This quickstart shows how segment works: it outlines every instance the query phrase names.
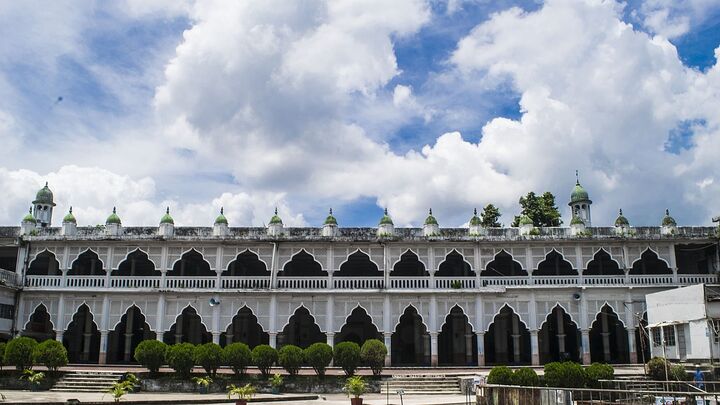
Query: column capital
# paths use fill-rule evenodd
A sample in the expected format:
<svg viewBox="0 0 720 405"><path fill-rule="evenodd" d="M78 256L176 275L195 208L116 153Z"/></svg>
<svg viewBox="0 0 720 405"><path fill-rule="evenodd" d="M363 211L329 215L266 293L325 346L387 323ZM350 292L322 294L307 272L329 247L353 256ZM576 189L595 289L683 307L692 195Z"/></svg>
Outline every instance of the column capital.
<svg viewBox="0 0 720 405"><path fill-rule="evenodd" d="M327 332L324 334L328 337L333 337L337 334L334 332Z"/></svg>
<svg viewBox="0 0 720 405"><path fill-rule="evenodd" d="M439 333L437 332L429 332L430 337L433 338L437 338L439 335Z"/></svg>
<svg viewBox="0 0 720 405"><path fill-rule="evenodd" d="M100 331L101 337L104 336L108 336L109 332L108 330L102 330Z"/></svg>
<svg viewBox="0 0 720 405"><path fill-rule="evenodd" d="M386 338L391 338L392 336L392 332L383 332L383 336Z"/></svg>

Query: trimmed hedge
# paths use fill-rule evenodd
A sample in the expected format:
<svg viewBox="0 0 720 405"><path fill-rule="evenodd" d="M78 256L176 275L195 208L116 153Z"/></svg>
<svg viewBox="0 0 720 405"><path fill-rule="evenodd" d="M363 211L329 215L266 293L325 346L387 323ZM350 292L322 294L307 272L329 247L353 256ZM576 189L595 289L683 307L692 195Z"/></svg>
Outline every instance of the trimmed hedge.
<svg viewBox="0 0 720 405"><path fill-rule="evenodd" d="M8 342L5 349L4 360L5 364L13 366L20 371L27 369L31 369L33 365L33 353L37 343L35 340L28 337L17 337Z"/></svg>
<svg viewBox="0 0 720 405"><path fill-rule="evenodd" d="M223 349L218 344L210 342L200 345L194 346L193 356L194 362L205 370L208 375L215 376L218 368L222 365L222 357Z"/></svg>
<svg viewBox="0 0 720 405"><path fill-rule="evenodd" d="M230 367L236 375L244 375L247 367L252 363L252 354L249 346L240 342L227 345L223 350L223 360L224 364L230 366Z"/></svg>
<svg viewBox="0 0 720 405"><path fill-rule="evenodd" d="M4 360L6 344L5 342L0 342L0 370L5 365L5 361Z"/></svg>
<svg viewBox="0 0 720 405"><path fill-rule="evenodd" d="M549 363L544 366L544 378L545 382L548 387L575 388L580 388L585 386L585 374L581 365L577 363L567 361L565 362L555 362Z"/></svg>
<svg viewBox="0 0 720 405"><path fill-rule="evenodd" d="M537 374L533 369L529 368L519 368L514 371L511 378L512 385L523 386L539 386L540 384L539 378Z"/></svg>
<svg viewBox="0 0 720 405"><path fill-rule="evenodd" d="M178 375L184 378L188 378L190 375L195 364L194 357L194 345L189 343L179 343L181 344L170 345L166 354L166 361L169 366L175 370Z"/></svg>
<svg viewBox="0 0 720 405"><path fill-rule="evenodd" d="M352 376L360 363L360 348L358 344L354 342L341 342L334 347L333 356L334 365L341 367L347 376Z"/></svg>
<svg viewBox="0 0 720 405"><path fill-rule="evenodd" d="M33 355L33 359L36 364L41 364L47 367L49 371L56 372L58 368L67 365L68 361L68 354L66 349L60 341L49 339L40 343L34 348Z"/></svg>
<svg viewBox="0 0 720 405"><path fill-rule="evenodd" d="M149 370L153 374L158 372L160 367L165 364L166 354L169 346L163 342L154 339L152 340L145 340L139 343L134 352L134 357L136 361Z"/></svg>
<svg viewBox="0 0 720 405"><path fill-rule="evenodd" d="M614 379L614 369L611 365L603 363L593 363L584 369L585 374L586 378L586 383L588 387L595 388L600 388L599 380L610 380Z"/></svg>
<svg viewBox="0 0 720 405"><path fill-rule="evenodd" d="M506 385L511 385L513 382L513 371L509 367L505 366L494 366L488 374L487 381L488 384Z"/></svg>
<svg viewBox="0 0 720 405"><path fill-rule="evenodd" d="M670 371L670 366L668 362L664 359L660 357L653 357L648 361L647 366L649 376L655 381L664 381L671 376Z"/></svg>
<svg viewBox="0 0 720 405"><path fill-rule="evenodd" d="M325 371L333 359L333 351L332 347L325 343L320 342L313 344L304 350L304 356L305 360L315 371L318 376L322 378L325 374Z"/></svg>
<svg viewBox="0 0 720 405"><path fill-rule="evenodd" d="M383 342L377 339L370 339L364 342L360 350L360 355L362 363L370 367L374 375L378 376L381 374L385 364L385 359L388 353L387 348Z"/></svg>
<svg viewBox="0 0 720 405"><path fill-rule="evenodd" d="M264 378L268 378L271 367L277 362L278 358L278 354L277 350L268 345L257 345L252 351L252 359L253 363L257 366L261 373Z"/></svg>
<svg viewBox="0 0 720 405"><path fill-rule="evenodd" d="M278 355L278 361L279 365L283 367L291 376L295 376L298 372L304 361L303 351L300 347L293 345L285 345L279 350Z"/></svg>

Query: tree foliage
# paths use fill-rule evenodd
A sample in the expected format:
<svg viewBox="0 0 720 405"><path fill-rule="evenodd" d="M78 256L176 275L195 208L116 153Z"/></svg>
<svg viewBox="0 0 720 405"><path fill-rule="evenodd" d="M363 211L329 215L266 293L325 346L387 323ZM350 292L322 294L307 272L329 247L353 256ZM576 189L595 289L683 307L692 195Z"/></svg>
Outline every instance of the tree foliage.
<svg viewBox="0 0 720 405"><path fill-rule="evenodd" d="M20 371L27 369L31 369L33 365L33 353L37 343L34 339L27 337L17 337L7 342L4 357L4 363L8 365L15 366L16 369Z"/></svg>
<svg viewBox="0 0 720 405"><path fill-rule="evenodd" d="M204 344L195 346L194 349L193 356L195 364L201 366L209 375L214 376L222 363L222 348L216 343L209 342Z"/></svg>
<svg viewBox="0 0 720 405"><path fill-rule="evenodd" d="M521 215L515 216L511 226L515 227L519 226L519 220L522 215L527 215L533 222L535 226L544 227L553 227L562 225L561 215L555 203L555 197L551 192L546 192L539 196L530 191L527 195L520 198L519 203L521 207Z"/></svg>
<svg viewBox="0 0 720 405"><path fill-rule="evenodd" d="M178 375L185 378L189 377L195 364L194 357L194 345L189 343L179 343L181 344L170 345L166 353L166 360L168 365L175 370Z"/></svg>
<svg viewBox="0 0 720 405"><path fill-rule="evenodd" d="M282 367L292 376L296 375L303 363L304 359L303 351L300 347L293 345L285 345L279 350L278 355L278 364Z"/></svg>
<svg viewBox="0 0 720 405"><path fill-rule="evenodd" d="M325 374L325 371L327 367L333 359L333 351L332 347L325 343L319 342L313 344L304 350L304 356L305 360L315 371L318 376L322 378Z"/></svg>
<svg viewBox="0 0 720 405"><path fill-rule="evenodd" d="M68 355L67 351L61 342L51 339L49 339L42 342L35 347L33 354L33 359L36 364L41 364L47 367L49 371L56 371L60 367L66 366L68 362Z"/></svg>
<svg viewBox="0 0 720 405"><path fill-rule="evenodd" d="M383 342L377 339L368 339L363 344L360 353L362 362L366 365L370 367L374 375L379 376L382 372L385 363L385 359L388 353L387 348Z"/></svg>
<svg viewBox="0 0 720 405"><path fill-rule="evenodd" d="M342 342L334 346L333 355L334 365L341 367L348 376L354 375L354 373L360 363L360 346L354 342Z"/></svg>
<svg viewBox="0 0 720 405"><path fill-rule="evenodd" d="M492 204L489 204L484 207L482 212L480 216L481 222L482 227L486 228L501 227L501 225L498 221L501 215L499 208L498 208Z"/></svg>
<svg viewBox="0 0 720 405"><path fill-rule="evenodd" d="M259 345L252 349L252 359L253 363L257 366L261 373L264 378L268 378L271 367L277 362L278 358L278 354L277 350L268 345Z"/></svg>
<svg viewBox="0 0 720 405"><path fill-rule="evenodd" d="M240 375L244 374L246 369L252 362L252 356L251 351L245 343L238 342L227 345L223 350L223 357L224 363L228 365L233 370L236 375Z"/></svg>
<svg viewBox="0 0 720 405"><path fill-rule="evenodd" d="M168 345L160 341L152 339L153 340L144 340L137 346L134 353L134 357L136 361L148 369L152 373L157 373L162 365L165 363L165 358L168 347Z"/></svg>

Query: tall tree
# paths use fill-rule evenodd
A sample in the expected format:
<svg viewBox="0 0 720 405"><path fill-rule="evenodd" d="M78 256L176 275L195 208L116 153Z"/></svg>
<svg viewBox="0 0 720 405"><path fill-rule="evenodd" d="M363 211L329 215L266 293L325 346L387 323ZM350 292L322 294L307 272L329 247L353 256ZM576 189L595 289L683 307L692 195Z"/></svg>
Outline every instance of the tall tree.
<svg viewBox="0 0 720 405"><path fill-rule="evenodd" d="M487 204L484 208L481 214L481 225L485 228L499 227L503 226L497 221L501 215L500 210L492 204Z"/></svg>
<svg viewBox="0 0 720 405"><path fill-rule="evenodd" d="M526 196L520 198L519 203L521 207L521 215L515 216L511 226L516 227L519 225L519 220L522 215L527 215L533 222L535 226L546 227L553 227L562 225L561 215L555 203L555 198L552 193L546 192L539 196L533 192L529 192Z"/></svg>

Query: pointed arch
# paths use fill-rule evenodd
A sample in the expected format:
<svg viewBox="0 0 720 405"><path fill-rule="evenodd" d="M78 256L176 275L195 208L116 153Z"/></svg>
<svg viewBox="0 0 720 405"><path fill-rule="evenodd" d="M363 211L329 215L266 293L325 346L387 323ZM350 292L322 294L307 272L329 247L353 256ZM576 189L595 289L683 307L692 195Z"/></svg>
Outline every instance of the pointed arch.
<svg viewBox="0 0 720 405"><path fill-rule="evenodd" d="M247 249L237 255L235 259L228 264L227 268L223 271L221 275L235 277L239 276L260 277L270 277L270 272L265 262L261 260L258 254Z"/></svg>
<svg viewBox="0 0 720 405"><path fill-rule="evenodd" d="M506 303L495 315L484 336L484 347L488 348L486 351L486 360L487 364L528 364L531 362L530 335L527 325L513 308Z"/></svg>
<svg viewBox="0 0 720 405"><path fill-rule="evenodd" d="M191 248L180 256L173 264L171 270L167 272L167 276L171 277L180 276L210 277L218 275L212 268L211 264L206 260L202 254L193 248Z"/></svg>
<svg viewBox="0 0 720 405"><path fill-rule="evenodd" d="M430 337L427 326L424 323L420 314L412 304L407 306L393 329L391 337L391 362L393 366L402 365L430 365Z"/></svg>
<svg viewBox="0 0 720 405"><path fill-rule="evenodd" d="M632 275L661 274L671 274L673 273L668 264L664 259L660 258L657 252L648 247L642 254L640 258L633 261L632 265L628 273Z"/></svg>
<svg viewBox="0 0 720 405"><path fill-rule="evenodd" d="M584 264L584 268L587 269L590 263L594 260L595 260L598 254L607 255L607 257L617 265L617 267L622 269L623 267L622 263L613 257L611 253L604 247L598 247L593 253L591 258L587 260Z"/></svg>
<svg viewBox="0 0 720 405"><path fill-rule="evenodd" d="M41 275L58 276L63 274L60 268L60 263L57 259L56 255L48 249L45 249L38 253L30 263L26 275Z"/></svg>
<svg viewBox="0 0 720 405"><path fill-rule="evenodd" d="M522 317L512 304L506 301L493 315L493 320L489 324L485 326L485 332L488 332L491 325L500 314L505 310L510 310L514 314L518 316L520 323L522 323L524 327L529 328L529 327L526 321L522 319Z"/></svg>
<svg viewBox="0 0 720 405"><path fill-rule="evenodd" d="M21 335L31 337L40 342L49 339L55 339L55 326L47 309L44 303L39 303L34 309L32 313L28 316L27 320L23 325Z"/></svg>
<svg viewBox="0 0 720 405"><path fill-rule="evenodd" d="M527 276L528 274L526 270L524 270L522 264L513 258L511 254L502 248L494 257L492 261L488 262L484 270L480 274L481 277L514 277Z"/></svg>
<svg viewBox="0 0 720 405"><path fill-rule="evenodd" d="M247 305L243 305L236 313L228 324L224 327L220 337L220 344L223 346L237 342L241 342L248 345L251 349L258 345L269 343L269 335L258 321L257 317Z"/></svg>
<svg viewBox="0 0 720 405"><path fill-rule="evenodd" d="M212 342L212 337L208 327L203 321L202 317L197 310L192 304L188 304L176 317L174 322L168 331L164 332L163 339L166 344L172 344L189 342L195 344L202 344Z"/></svg>
<svg viewBox="0 0 720 405"><path fill-rule="evenodd" d="M563 304L556 300L555 304L550 311L545 317L542 322L539 326L539 328L542 328L545 323L547 322L548 318L552 314L555 309L559 309L560 310L570 318L570 321L574 326L579 327L579 326L578 322L574 319L570 311Z"/></svg>
<svg viewBox="0 0 720 405"><path fill-rule="evenodd" d="M309 253L304 249L302 249L296 253L282 266L282 270L278 272L278 276L293 277L322 277L328 275L327 271L323 270L321 263L317 261L313 255Z"/></svg>
<svg viewBox="0 0 720 405"><path fill-rule="evenodd" d="M407 249L393 265L389 276L408 277L416 277L429 276L426 266L420 259L418 254L417 254L410 249Z"/></svg>
<svg viewBox="0 0 720 405"><path fill-rule="evenodd" d="M475 272L472 268L471 264L465 260L464 256L454 249L446 255L442 263L438 266L438 270L435 274L435 276L442 277L475 277Z"/></svg>
<svg viewBox="0 0 720 405"><path fill-rule="evenodd" d="M537 268L533 273L534 276L565 276L578 275L577 271L570 262L566 260L562 254L553 248L549 253L547 253L544 260L539 263Z"/></svg>
<svg viewBox="0 0 720 405"><path fill-rule="evenodd" d="M580 348L581 339L578 324L574 321L569 313L560 303L556 304L547 315L540 326L538 334L538 349L540 362L543 363L554 361L573 361L577 362L581 359Z"/></svg>
<svg viewBox="0 0 720 405"><path fill-rule="evenodd" d="M394 325L392 329L393 330L395 330L398 326L400 324L400 320L405 313L410 309L414 311L418 316L421 322L425 328L429 330L429 326L428 325L424 319L422 314L418 308L413 304L408 304L403 310L403 312L398 315L397 320Z"/></svg>
<svg viewBox="0 0 720 405"><path fill-rule="evenodd" d="M105 275L104 263L97 252L90 248L88 248L80 253L73 261L67 273L69 275L87 276L98 275Z"/></svg>
<svg viewBox="0 0 720 405"><path fill-rule="evenodd" d="M63 342L68 352L68 359L70 363L97 363L99 359L100 341L100 334L99 329L89 306L84 301L76 310L63 335Z"/></svg>
<svg viewBox="0 0 720 405"><path fill-rule="evenodd" d="M127 254L123 260L119 264L117 268L111 272L111 276L142 276L146 277L155 276L160 276L161 272L157 269L155 264L149 257L148 253L141 249L137 248Z"/></svg>
<svg viewBox="0 0 720 405"><path fill-rule="evenodd" d="M616 260L612 259L611 255L607 251L601 248L593 255L593 257L586 265L583 275L596 276L625 275L624 271Z"/></svg>
<svg viewBox="0 0 720 405"><path fill-rule="evenodd" d="M461 306L456 304L450 310L446 316L440 330L438 337L438 365L454 365L461 366L476 365L478 360L477 343L477 337L470 322L469 318L464 310Z"/></svg>
<svg viewBox="0 0 720 405"><path fill-rule="evenodd" d="M305 306L301 304L289 318L287 324L282 328L282 332L278 334L277 339L278 349L284 345L291 344L300 347L304 349L317 342L326 342L326 336L321 330L316 322L315 318Z"/></svg>
<svg viewBox="0 0 720 405"><path fill-rule="evenodd" d="M134 363L134 349L144 340L152 340L156 339L156 333L152 330L140 308L133 303L126 309L124 313L118 321L110 330L108 334L107 353L107 363Z"/></svg>
<svg viewBox="0 0 720 405"><path fill-rule="evenodd" d="M356 343L361 346L366 340L373 339L377 339L381 340L382 336L365 308L358 304L347 316L343 325L340 330L336 335L335 344L346 341L351 341Z"/></svg>
<svg viewBox="0 0 720 405"><path fill-rule="evenodd" d="M594 362L599 361L609 363L629 363L629 351L627 331L624 323L609 303L605 303L595 317L590 329L590 348L591 360Z"/></svg>
<svg viewBox="0 0 720 405"><path fill-rule="evenodd" d="M378 265L372 261L370 255L357 248L354 252L347 256L346 260L339 266L339 271L335 272L333 276L344 277L381 277L383 274Z"/></svg>

